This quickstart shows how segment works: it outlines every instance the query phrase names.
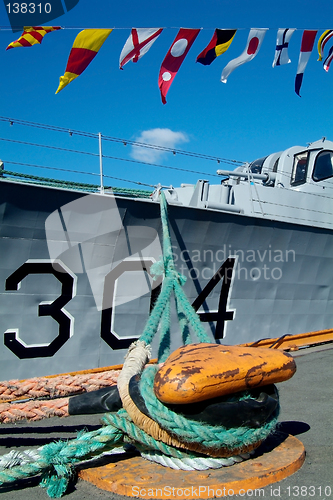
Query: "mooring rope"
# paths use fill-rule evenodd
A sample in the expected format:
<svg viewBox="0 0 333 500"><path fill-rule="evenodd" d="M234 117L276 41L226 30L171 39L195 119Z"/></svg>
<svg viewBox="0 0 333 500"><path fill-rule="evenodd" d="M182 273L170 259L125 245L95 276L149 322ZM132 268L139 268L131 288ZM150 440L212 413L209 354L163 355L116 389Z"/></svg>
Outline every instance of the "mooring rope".
<svg viewBox="0 0 333 500"><path fill-rule="evenodd" d="M182 470L189 471L198 470L217 469L223 467L227 467L241 462L250 458L250 453L226 458L197 457L182 457L181 459L168 456L159 452L149 451L141 451L141 456L146 459L167 467L177 470Z"/></svg>
<svg viewBox="0 0 333 500"><path fill-rule="evenodd" d="M0 403L29 398L36 399L50 397L48 398L62 397L92 391L115 384L117 380L120 370L109 370L97 373L78 374L70 375L72 374L61 375L54 377L36 377L24 380L18 380L0 381Z"/></svg>
<svg viewBox="0 0 333 500"><path fill-rule="evenodd" d="M0 458L0 470L3 469L11 468L15 466L22 465L38 460L39 456L39 449L26 450L22 452L15 450L11 450L8 454L4 455Z"/></svg>
<svg viewBox="0 0 333 500"><path fill-rule="evenodd" d="M0 484L6 484L37 475L42 473L42 479L40 486L46 488L48 495L52 498L60 498L65 492L70 480L74 475L74 464L80 462L83 458L90 459L95 455L99 455L102 450L109 445L114 446L119 444L122 440L123 436L122 432L114 426L101 427L98 431L81 433L77 438L68 442L62 441L48 444L39 449L38 459L33 462L26 463L8 469L0 470Z"/></svg>
<svg viewBox="0 0 333 500"><path fill-rule="evenodd" d="M199 341L203 343L209 343L212 341L203 327L197 315L188 300L182 288L186 280L184 276L177 272L174 262L168 223L167 206L165 195L161 191L160 196L161 218L163 234L163 255L162 260L156 263L151 267L150 272L157 277L164 274L162 289L158 297L153 310L149 317L145 328L139 339L149 345L152 341L159 327L160 327L160 339L158 357L158 362L164 362L170 353L170 300L172 293L174 293L177 313L183 339L187 343L191 343L191 337L187 326L191 326Z"/></svg>
<svg viewBox="0 0 333 500"><path fill-rule="evenodd" d="M68 410L69 396L98 390L99 389L112 386L116 384L120 370L106 370L101 372L93 373L59 375L54 377L37 377L21 381L15 380L0 382L0 423L13 423L20 420L35 421L57 416L58 417L65 417L69 416Z"/></svg>
<svg viewBox="0 0 333 500"><path fill-rule="evenodd" d="M20 420L36 421L57 416L58 417L64 417L69 416L68 409L69 398L59 398L59 399L40 401L28 401L20 403L8 403L0 404L0 423L13 423Z"/></svg>
<svg viewBox="0 0 333 500"><path fill-rule="evenodd" d="M204 466L203 458L207 459L206 466L209 462L215 467L218 463L213 457L203 456L202 452L223 458L220 467L248 458L248 454L238 453L259 444L274 429L277 422L277 412L260 428L246 428L226 429L221 426L208 426L202 423L195 424L202 429L192 427L193 423L184 418L175 420L175 414L167 412L165 407L151 394L155 369L147 367L143 370L150 356L150 345L159 328L160 331L159 362L164 362L170 351L170 297L174 293L177 313L184 343L189 343L191 336L190 327L201 342L211 342L207 334L181 288L185 278L176 271L173 260L164 193L160 193L163 236L163 261L154 266L155 275L165 272L162 289L141 337L129 349L117 383L123 406L117 413L109 413L104 416L104 426L97 431L80 433L75 440L48 444L39 449L37 459L21 463L14 467L0 470L0 484L8 483L42 473L41 486L46 488L49 496L55 498L62 496L67 489L68 483L74 475L74 466L80 462L100 455L102 451L129 442L135 444L147 458L152 457L158 462L161 453L184 463L184 467L190 467L189 459L198 459L199 469ZM135 406L129 395L128 384L130 377L141 374L141 385L151 418L143 415ZM235 456L236 451L240 456Z"/></svg>
<svg viewBox="0 0 333 500"><path fill-rule="evenodd" d="M211 456L225 456L237 454L251 450L266 438L275 428L277 424L277 412L263 425L257 428L241 427L229 428L219 425L210 425L187 418L171 410L160 402L151 389L158 367L149 366L144 369L141 379L140 391L145 401L146 406L152 419L158 422L161 427L186 444L189 449L191 449L190 444L195 443L199 444L201 448L194 448ZM244 395L240 395L240 399Z"/></svg>

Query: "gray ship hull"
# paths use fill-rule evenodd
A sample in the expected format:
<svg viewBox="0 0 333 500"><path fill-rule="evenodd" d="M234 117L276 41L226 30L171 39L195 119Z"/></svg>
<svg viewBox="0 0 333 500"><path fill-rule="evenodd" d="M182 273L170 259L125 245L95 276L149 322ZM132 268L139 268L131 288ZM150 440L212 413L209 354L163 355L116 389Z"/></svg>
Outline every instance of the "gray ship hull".
<svg viewBox="0 0 333 500"><path fill-rule="evenodd" d="M19 183L2 180L0 184L1 245L0 284L1 380L25 378L113 365L122 363L129 344L141 334L153 303L159 291L160 279L152 280L150 268L161 256L161 225L159 205L151 200L135 199L96 194L92 195L63 189ZM333 237L331 230L231 213L169 204L169 222L176 269L187 277L184 290L214 341L230 345L331 328L333 323Z"/></svg>

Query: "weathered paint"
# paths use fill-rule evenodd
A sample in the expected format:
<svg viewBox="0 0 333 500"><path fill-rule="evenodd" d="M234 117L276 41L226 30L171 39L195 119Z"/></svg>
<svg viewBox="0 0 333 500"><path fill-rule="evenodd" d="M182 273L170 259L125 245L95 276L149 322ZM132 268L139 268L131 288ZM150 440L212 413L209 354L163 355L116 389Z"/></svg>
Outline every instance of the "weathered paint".
<svg viewBox="0 0 333 500"><path fill-rule="evenodd" d="M292 377L296 370L296 365L292 356L279 350L253 347L225 346L218 344L193 344L181 347L172 353L156 374L154 385L155 395L165 404L182 404L193 403L253 388L284 381Z"/></svg>

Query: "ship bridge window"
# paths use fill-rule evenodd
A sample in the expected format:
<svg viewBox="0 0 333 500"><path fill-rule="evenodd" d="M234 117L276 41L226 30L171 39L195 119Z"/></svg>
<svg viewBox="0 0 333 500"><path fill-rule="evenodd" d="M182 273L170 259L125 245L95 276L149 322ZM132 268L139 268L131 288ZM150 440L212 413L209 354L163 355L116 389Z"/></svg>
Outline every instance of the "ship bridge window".
<svg viewBox="0 0 333 500"><path fill-rule="evenodd" d="M291 185L295 186L298 185L305 183L306 181L308 162L308 152L303 152L305 153L301 153L294 156L294 161L291 179Z"/></svg>
<svg viewBox="0 0 333 500"><path fill-rule="evenodd" d="M329 151L323 151L318 154L316 158L313 173L313 177L312 175L314 181L320 181L329 178L333 176L333 152Z"/></svg>
<svg viewBox="0 0 333 500"><path fill-rule="evenodd" d="M249 168L252 173L256 173L259 174L261 173L263 164L267 157L268 156L261 158L254 161L249 165Z"/></svg>

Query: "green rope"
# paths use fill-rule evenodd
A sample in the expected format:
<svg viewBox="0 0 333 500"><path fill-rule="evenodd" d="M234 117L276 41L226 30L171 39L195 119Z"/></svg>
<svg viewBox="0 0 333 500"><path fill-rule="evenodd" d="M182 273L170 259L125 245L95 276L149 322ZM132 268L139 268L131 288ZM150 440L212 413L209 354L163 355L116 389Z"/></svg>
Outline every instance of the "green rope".
<svg viewBox="0 0 333 500"><path fill-rule="evenodd" d="M157 441L143 430L137 427L132 421L125 410L121 409L116 414L110 413L105 415L103 419L104 423L108 425L115 426L123 432L125 442L128 438L136 447L138 443L146 449L158 451L175 458L203 456L202 454L195 453L184 450L180 450L166 444L161 441Z"/></svg>
<svg viewBox="0 0 333 500"><path fill-rule="evenodd" d="M69 482L74 476L74 465L84 460L98 456L105 449L109 450L118 445L127 442L133 442L143 449L159 451L175 458L194 457L203 455L179 450L156 440L139 428L133 423L125 410L121 409L116 414L110 413L105 415L103 420L106 425L96 431L80 433L77 438L69 441L61 441L45 445L39 451L40 457L35 462L13 467L9 469L0 470L0 484L6 484L38 475L43 475L39 486L46 488L49 498L59 498L66 492Z"/></svg>
<svg viewBox="0 0 333 500"><path fill-rule="evenodd" d="M223 426L213 426L187 418L171 410L157 399L151 388L154 384L154 380L158 367L156 366L147 366L142 374L140 384L140 391L144 399L148 411L152 419L158 422L160 426L177 437L179 440L184 442L199 443L208 450L212 448L217 449L225 447L231 450L252 445L266 439L271 432L274 431L277 424L278 410L273 414L262 427L257 428L243 427L232 428L228 429ZM238 399L245 399L242 393ZM234 395L231 399L235 400Z"/></svg>
<svg viewBox="0 0 333 500"><path fill-rule="evenodd" d="M211 340L202 326L198 317L182 289L182 285L186 282L186 278L176 271L174 262L168 223L167 205L164 193L160 192L161 217L163 236L163 258L151 267L151 273L158 276L164 273L164 278L161 292L149 317L145 328L139 340L143 341L147 344L151 344L160 324L161 339L159 347L158 358L159 362L163 362L168 356L170 352L170 301L172 293L174 294L178 318L184 343L190 343L191 339L190 336L189 327L190 325L200 342L210 343Z"/></svg>
<svg viewBox="0 0 333 500"><path fill-rule="evenodd" d="M47 444L39 450L40 458L33 463L23 465L0 471L0 484L10 483L19 480L34 476L42 473L42 480L40 485L47 489L48 495L52 498L60 498L65 492L69 482L73 475L73 464L79 462L84 458L90 458L111 444L114 446L123 440L123 434L115 427L108 426L92 432L86 432L82 433L75 439L68 442L63 441Z"/></svg>

